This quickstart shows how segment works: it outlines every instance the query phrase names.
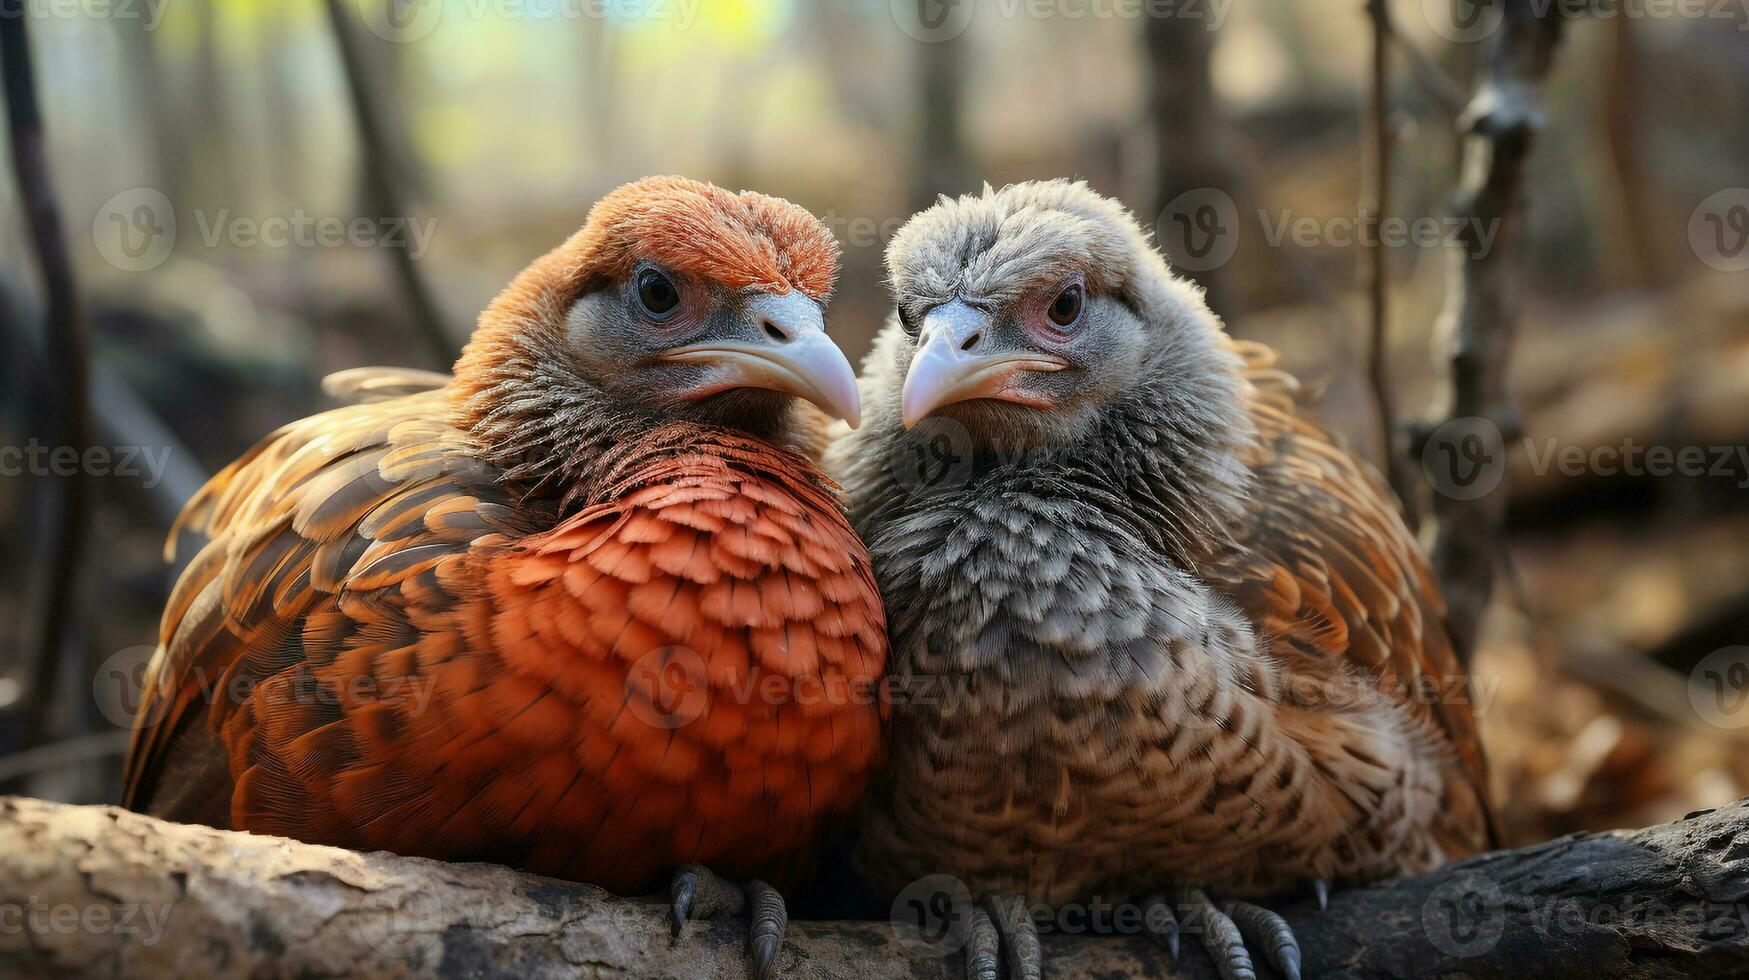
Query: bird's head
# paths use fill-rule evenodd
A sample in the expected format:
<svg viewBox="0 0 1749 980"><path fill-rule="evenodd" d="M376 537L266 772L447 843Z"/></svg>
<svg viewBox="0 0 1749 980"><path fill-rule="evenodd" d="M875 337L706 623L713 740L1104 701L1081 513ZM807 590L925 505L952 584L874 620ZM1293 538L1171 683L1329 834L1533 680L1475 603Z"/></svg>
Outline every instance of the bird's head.
<svg viewBox="0 0 1749 980"><path fill-rule="evenodd" d="M1024 183L941 201L912 218L890 242L887 261L903 336L886 371L887 405L907 429L934 415L945 415L965 426L975 440L1026 449L1071 442L1091 432L1107 411L1140 395L1160 410L1202 417L1207 424L1239 426L1237 363L1220 337L1220 326L1195 286L1175 277L1125 208L1079 182L1053 180Z"/></svg>
<svg viewBox="0 0 1749 980"><path fill-rule="evenodd" d="M689 421L720 425L782 439L798 397L855 426L861 413L853 371L842 353L824 332L824 310L837 274L839 247L828 229L809 212L787 201L676 177L652 177L618 187L595 205L581 231L524 270L487 308L455 371L464 415L490 449L523 442L538 432L548 442L566 443L566 431L598 431L603 420ZM550 446L528 445L525 452L553 452Z"/></svg>

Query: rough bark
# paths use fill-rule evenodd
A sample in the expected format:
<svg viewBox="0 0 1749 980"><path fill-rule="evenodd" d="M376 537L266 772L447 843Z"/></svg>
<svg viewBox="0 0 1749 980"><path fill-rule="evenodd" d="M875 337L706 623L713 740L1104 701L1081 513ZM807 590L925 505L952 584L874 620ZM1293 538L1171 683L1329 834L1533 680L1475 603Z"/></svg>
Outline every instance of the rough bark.
<svg viewBox="0 0 1749 980"><path fill-rule="evenodd" d="M746 975L741 922L691 923L680 940L669 938L664 905L485 865L460 865L172 824L109 807L77 807L19 798L0 798L0 972L22 976L548 976L739 977ZM1542 978L1742 976L1749 972L1749 800L1647 830L1564 838L1524 849L1482 855L1413 879L1335 893L1322 914L1303 900L1282 909L1305 946L1305 976L1324 978ZM921 955L883 922L792 922L777 963L780 976L868 979L959 977L960 958ZM1048 976L1214 976L1209 960L1192 944L1175 973L1148 939L1047 934L1043 936Z"/></svg>
<svg viewBox="0 0 1749 980"><path fill-rule="evenodd" d="M1463 222L1458 244L1450 250L1452 291L1439 331L1447 338L1452 385L1443 423L1431 429L1432 445L1423 444L1421 458L1435 485L1433 507L1439 526L1432 559L1449 609L1449 622L1460 658L1469 661L1501 561L1507 494L1505 484L1469 494L1470 479L1460 472L1433 473L1440 466L1456 467L1460 458L1473 465L1504 467L1504 444L1514 437L1520 424L1508 390L1508 370L1516 330L1522 267L1517 246L1523 222L1526 163L1543 124L1542 91L1561 32L1562 15L1530 0L1503 0L1500 28L1493 33L1478 89L1457 125L1463 139L1460 179L1453 201L1453 216ZM1491 247L1484 246L1484 233L1497 229ZM1462 444L1485 442L1479 453Z"/></svg>

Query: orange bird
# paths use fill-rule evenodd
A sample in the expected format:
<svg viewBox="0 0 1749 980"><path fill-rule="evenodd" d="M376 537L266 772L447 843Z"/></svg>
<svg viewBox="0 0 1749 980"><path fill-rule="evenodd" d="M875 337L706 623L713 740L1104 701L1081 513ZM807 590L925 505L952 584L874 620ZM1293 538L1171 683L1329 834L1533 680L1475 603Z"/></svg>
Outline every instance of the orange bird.
<svg viewBox="0 0 1749 980"><path fill-rule="evenodd" d="M756 968L768 972L785 927L780 887L798 882L831 824L856 801L880 755L881 709L868 694L885 667L885 622L868 555L813 460L826 420L806 401L855 425L860 410L851 366L823 331L823 311L837 271L837 243L813 215L781 199L670 177L629 183L598 202L582 231L523 271L486 310L452 377L384 368L345 372L329 384L362 402L286 425L216 476L185 508L179 527L205 540L168 600L126 768L126 805L166 818L336 845L456 860L490 860L629 893L650 888L673 872L674 920L751 907Z"/></svg>

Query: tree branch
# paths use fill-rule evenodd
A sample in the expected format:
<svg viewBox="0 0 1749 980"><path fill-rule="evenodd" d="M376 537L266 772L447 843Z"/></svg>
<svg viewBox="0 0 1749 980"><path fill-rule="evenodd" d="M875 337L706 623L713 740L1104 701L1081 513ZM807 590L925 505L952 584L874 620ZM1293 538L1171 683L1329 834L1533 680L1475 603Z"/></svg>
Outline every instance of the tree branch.
<svg viewBox="0 0 1749 980"><path fill-rule="evenodd" d="M0 0L0 66L3 70L12 160L20 198L25 208L45 298L44 381L52 402L45 442L56 450L69 447L83 460L89 437L89 345L47 162L44 126L37 99L27 23L30 19L20 0ZM80 466L73 474L56 478L50 486L59 488L59 502L40 553L45 556L43 607L30 682L26 729L41 741L50 738L48 711L57 699L57 678L75 603L78 564L84 536L88 482Z"/></svg>
<svg viewBox="0 0 1749 980"><path fill-rule="evenodd" d="M485 865L460 865L172 824L111 807L78 807L20 798L0 798L0 958L26 976L200 975L266 977L357 975L745 976L744 923L728 920L690 924L679 940L669 938L665 905ZM1335 893L1326 913L1303 901L1282 909L1304 946L1306 976L1358 978L1642 978L1744 975L1749 957L1749 801L1645 830L1564 838L1524 849L1482 855L1413 879ZM793 922L777 962L779 975L863 979L959 977L959 956L931 956L905 944L888 922ZM1045 934L1047 975L1214 978L1214 969L1201 951L1189 950L1175 971L1148 939Z"/></svg>
<svg viewBox="0 0 1749 980"><path fill-rule="evenodd" d="M379 210L373 221L411 217L400 191L374 89L355 28L350 19L358 9L339 0L326 0L325 5L348 85L359 141L359 150L367 191L368 206ZM413 325L436 367L448 371L458 353L431 291L416 267L408 236L400 236L400 241L387 245L402 292L409 306Z"/></svg>
<svg viewBox="0 0 1749 980"><path fill-rule="evenodd" d="M1460 177L1451 207L1461 226L1457 246L1451 249L1448 302L1440 327L1449 349L1451 384L1445 419L1430 430L1436 439L1454 444L1431 447L1453 466L1457 487L1435 475L1433 506L1440 525L1432 559L1449 609L1449 621L1458 654L1467 664L1474 649L1480 620L1488 605L1501 555L1507 495L1503 484L1470 494L1474 481L1454 471L1461 464L1504 470L1504 446L1519 424L1506 382L1517 322L1521 266L1517 246L1523 220L1523 188L1526 163L1543 121L1541 90L1560 34L1562 17L1534 0L1504 0L1501 25L1492 37L1479 87L1458 124L1463 143ZM1479 441L1488 459L1457 443Z"/></svg>
<svg viewBox="0 0 1749 980"><path fill-rule="evenodd" d="M1415 43L1395 30L1387 15L1385 25L1387 31L1386 40L1403 53L1420 85L1439 107L1455 118L1467 105L1463 92L1456 82Z"/></svg>
<svg viewBox="0 0 1749 980"><path fill-rule="evenodd" d="M1372 28L1371 77L1369 125L1372 160L1369 200L1362 210L1368 233L1365 237L1370 317L1368 371L1380 454L1389 483L1398 500L1404 518L1411 531L1418 529L1420 521L1419 483L1403 446L1389 373L1389 320L1388 316L1389 256L1382 243L1381 224L1389 211L1394 138L1390 120L1389 87L1389 40L1393 32L1387 0L1367 0L1366 9Z"/></svg>

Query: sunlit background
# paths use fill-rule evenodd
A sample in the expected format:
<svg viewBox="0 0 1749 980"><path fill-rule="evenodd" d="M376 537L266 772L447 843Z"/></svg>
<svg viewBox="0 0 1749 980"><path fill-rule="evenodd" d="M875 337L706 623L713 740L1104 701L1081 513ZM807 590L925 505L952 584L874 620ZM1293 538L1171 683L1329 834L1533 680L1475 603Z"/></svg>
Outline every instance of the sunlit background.
<svg viewBox="0 0 1749 980"><path fill-rule="evenodd" d="M578 227L593 200L624 180L667 171L789 197L826 219L846 249L829 327L855 361L889 312L880 258L892 231L933 196L1034 177L1077 175L1128 203L1151 229L1185 193L1232 203L1231 259L1195 272L1234 333L1275 343L1357 449L1378 458L1366 379L1365 249L1345 237L1367 190L1366 115L1371 28L1360 0L1179 0L1175 17L1149 17L1141 0L977 0L970 22L922 27L910 0L342 0L361 74L349 79L329 12L318 0L43 0L28 7L54 182L95 352L99 441L147 448L135 470L96 479L72 635L49 690L30 652L53 473L0 475L0 789L81 802L114 801L136 669L150 651L170 575L159 552L170 518L197 483L275 426L322 408L321 376L365 363L442 367L436 348L459 349L478 311L517 270ZM1573 23L1559 52L1526 191L1523 334L1513 376L1530 445L1512 464L1512 559L1476 669L1497 794L1512 839L1660 821L1749 794L1749 733L1696 707L1708 665L1748 663L1749 576L1749 437L1749 274L1705 236L1748 235L1749 9L1708 5L1708 16L1602 16ZM15 183L0 180L0 375L5 383L0 445L27 446L56 380L38 369L40 281ZM1453 106L1400 57L1390 87L1393 215L1440 217L1458 175ZM1405 420L1425 416L1443 372L1433 326L1448 295L1445 250L1416 244L1390 248L1390 365ZM1686 477L1561 471L1542 454L1549 447L1699 446L1730 468ZM1454 40L1443 0L1395 0L1399 33L1467 98L1483 46ZM379 150L362 154L357 97L376 108ZM400 227L416 287L381 234ZM1273 242L1271 230L1310 218L1317 233Z"/></svg>

